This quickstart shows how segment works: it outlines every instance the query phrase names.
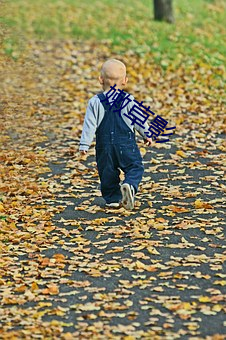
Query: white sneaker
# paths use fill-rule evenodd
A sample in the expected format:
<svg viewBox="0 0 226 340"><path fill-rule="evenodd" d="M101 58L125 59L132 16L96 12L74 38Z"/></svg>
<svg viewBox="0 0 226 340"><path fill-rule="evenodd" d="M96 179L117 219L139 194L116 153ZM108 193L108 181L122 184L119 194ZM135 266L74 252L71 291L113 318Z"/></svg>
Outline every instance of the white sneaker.
<svg viewBox="0 0 226 340"><path fill-rule="evenodd" d="M122 194L122 204L125 209L132 210L134 207L134 201L135 191L132 185L128 184L129 183L125 183L123 184L122 184L120 189Z"/></svg>
<svg viewBox="0 0 226 340"><path fill-rule="evenodd" d="M106 203L105 206L111 208L119 208L120 206L120 202L113 202L111 203Z"/></svg>

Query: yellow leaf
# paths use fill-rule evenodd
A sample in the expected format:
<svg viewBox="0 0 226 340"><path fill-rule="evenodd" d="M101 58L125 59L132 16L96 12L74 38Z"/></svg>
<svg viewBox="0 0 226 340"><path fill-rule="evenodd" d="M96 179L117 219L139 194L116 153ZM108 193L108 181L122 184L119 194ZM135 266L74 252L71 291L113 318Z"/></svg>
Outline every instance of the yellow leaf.
<svg viewBox="0 0 226 340"><path fill-rule="evenodd" d="M215 283L213 284L219 284L217 285L225 286L226 284L226 280L223 280L219 281L221 280L217 280L213 282Z"/></svg>
<svg viewBox="0 0 226 340"><path fill-rule="evenodd" d="M32 292L39 289L39 287L37 283L35 282L33 282L31 286L31 290Z"/></svg>
<svg viewBox="0 0 226 340"><path fill-rule="evenodd" d="M97 225L102 225L107 222L108 222L108 218L100 218L98 219L94 219L92 222L92 224Z"/></svg>
<svg viewBox="0 0 226 340"><path fill-rule="evenodd" d="M119 252L121 252L125 249L122 247L117 247L113 249L111 249L105 252L105 254Z"/></svg>
<svg viewBox="0 0 226 340"><path fill-rule="evenodd" d="M203 303L207 302L211 302L211 299L207 296L202 296L199 298L199 302L205 302Z"/></svg>
<svg viewBox="0 0 226 340"><path fill-rule="evenodd" d="M62 339L67 340L74 340L74 336L70 333L68 332L66 333L65 333L61 335L62 337Z"/></svg>
<svg viewBox="0 0 226 340"><path fill-rule="evenodd" d="M193 308L191 304L188 302L184 302L183 304L182 302L183 309L187 310L191 310Z"/></svg>
<svg viewBox="0 0 226 340"><path fill-rule="evenodd" d="M79 236L78 237L71 239L70 242L84 243L85 239L83 237Z"/></svg>
<svg viewBox="0 0 226 340"><path fill-rule="evenodd" d="M40 318L44 315L51 311L51 309L45 309L47 310L40 311L33 314L33 318L36 319Z"/></svg>
<svg viewBox="0 0 226 340"><path fill-rule="evenodd" d="M164 291L162 287L160 286L152 288L153 291L162 292Z"/></svg>
<svg viewBox="0 0 226 340"><path fill-rule="evenodd" d="M191 324L187 324L189 325L187 326L189 330L197 330L195 329L199 328L198 324L194 323L189 323Z"/></svg>
<svg viewBox="0 0 226 340"><path fill-rule="evenodd" d="M139 269L146 269L146 265L140 261L138 259L136 262L136 267Z"/></svg>
<svg viewBox="0 0 226 340"><path fill-rule="evenodd" d="M140 150L142 157L146 154L146 149L142 147L141 146Z"/></svg>
<svg viewBox="0 0 226 340"><path fill-rule="evenodd" d="M221 312L219 311L223 310L224 306L219 304L217 304L213 306L212 310L217 312Z"/></svg>
<svg viewBox="0 0 226 340"><path fill-rule="evenodd" d="M202 208L206 209L210 209L214 207L208 203L204 202L199 199L197 199L194 203L196 209Z"/></svg>
<svg viewBox="0 0 226 340"><path fill-rule="evenodd" d="M147 249L150 254L159 255L161 254L153 247L148 247Z"/></svg>
<svg viewBox="0 0 226 340"><path fill-rule="evenodd" d="M49 307L53 306L52 305L52 303L50 302L39 302L38 304L38 308Z"/></svg>
<svg viewBox="0 0 226 340"><path fill-rule="evenodd" d="M154 228L161 231L162 230L167 229L167 226L161 225L155 225Z"/></svg>
<svg viewBox="0 0 226 340"><path fill-rule="evenodd" d="M186 155L183 151L179 150L175 152L177 153L176 154L181 157L184 158L186 158Z"/></svg>
<svg viewBox="0 0 226 340"><path fill-rule="evenodd" d="M9 227L13 229L17 227L16 226L15 222L11 222L9 226Z"/></svg>
<svg viewBox="0 0 226 340"><path fill-rule="evenodd" d="M151 161L151 163L155 164L159 164L161 162L159 160L152 158Z"/></svg>
<svg viewBox="0 0 226 340"><path fill-rule="evenodd" d="M201 208L202 208L202 204L203 202L199 199L197 199L194 203L196 209Z"/></svg>
<svg viewBox="0 0 226 340"><path fill-rule="evenodd" d="M0 203L0 212L4 212L5 211L4 207L2 203Z"/></svg>

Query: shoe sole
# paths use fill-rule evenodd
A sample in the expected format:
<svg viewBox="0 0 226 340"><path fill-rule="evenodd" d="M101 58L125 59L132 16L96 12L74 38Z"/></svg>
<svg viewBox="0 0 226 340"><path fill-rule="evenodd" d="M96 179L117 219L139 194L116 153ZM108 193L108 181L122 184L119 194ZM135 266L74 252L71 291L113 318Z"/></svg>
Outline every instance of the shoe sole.
<svg viewBox="0 0 226 340"><path fill-rule="evenodd" d="M130 185L126 183L123 183L120 189L122 194L122 204L124 208L128 210L132 210L134 207L134 198L132 194Z"/></svg>
<svg viewBox="0 0 226 340"><path fill-rule="evenodd" d="M111 208L115 209L120 208L120 204L115 203L114 205L106 204L105 207L107 208Z"/></svg>

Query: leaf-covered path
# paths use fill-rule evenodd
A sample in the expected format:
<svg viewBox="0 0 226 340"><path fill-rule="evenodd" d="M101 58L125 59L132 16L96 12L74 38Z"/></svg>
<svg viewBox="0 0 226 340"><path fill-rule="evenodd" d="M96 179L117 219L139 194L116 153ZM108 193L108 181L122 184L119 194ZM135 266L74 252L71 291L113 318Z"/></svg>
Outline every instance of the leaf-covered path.
<svg viewBox="0 0 226 340"><path fill-rule="evenodd" d="M86 157L80 157L78 147L87 100L100 89L97 81L98 69L102 62L111 55L107 44L101 47L69 41L44 44L32 41L30 59L18 62L7 61L2 67L3 99L1 103L1 151L0 256L0 339L121 339L125 340L142 339L206 339L223 340L225 335L225 291L226 277L224 268L225 252L224 231L225 221L224 198L225 142L224 137L222 67L211 68L208 64L172 65L164 72L152 62L150 55L142 58L130 51L118 57L126 62L130 81L128 91L139 100L146 100L158 114L168 119L170 126L176 125L176 132L170 142L163 144L156 144L151 148L144 148L142 141L138 143L144 156L145 174L138 194L134 211L118 210L106 210L100 194L93 146Z"/></svg>

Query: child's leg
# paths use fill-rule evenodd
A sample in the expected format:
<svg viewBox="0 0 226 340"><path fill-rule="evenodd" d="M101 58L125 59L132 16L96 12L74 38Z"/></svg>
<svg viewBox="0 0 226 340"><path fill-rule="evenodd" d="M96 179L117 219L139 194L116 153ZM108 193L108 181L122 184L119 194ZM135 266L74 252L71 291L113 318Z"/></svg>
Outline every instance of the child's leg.
<svg viewBox="0 0 226 340"><path fill-rule="evenodd" d="M141 182L144 171L144 167L142 163L142 158L139 150L136 144L131 144L133 145L121 145L120 148L119 158L120 160L120 167L123 171L125 175L125 179L124 179L123 183L127 183L133 186L135 190L135 194L137 193L139 184Z"/></svg>
<svg viewBox="0 0 226 340"><path fill-rule="evenodd" d="M102 195L106 202L106 203L119 202L122 197L119 184L120 182L120 171L118 168L118 164L117 159L114 155L114 151L111 145L101 148L97 148L96 154L97 166L101 184L101 191Z"/></svg>

